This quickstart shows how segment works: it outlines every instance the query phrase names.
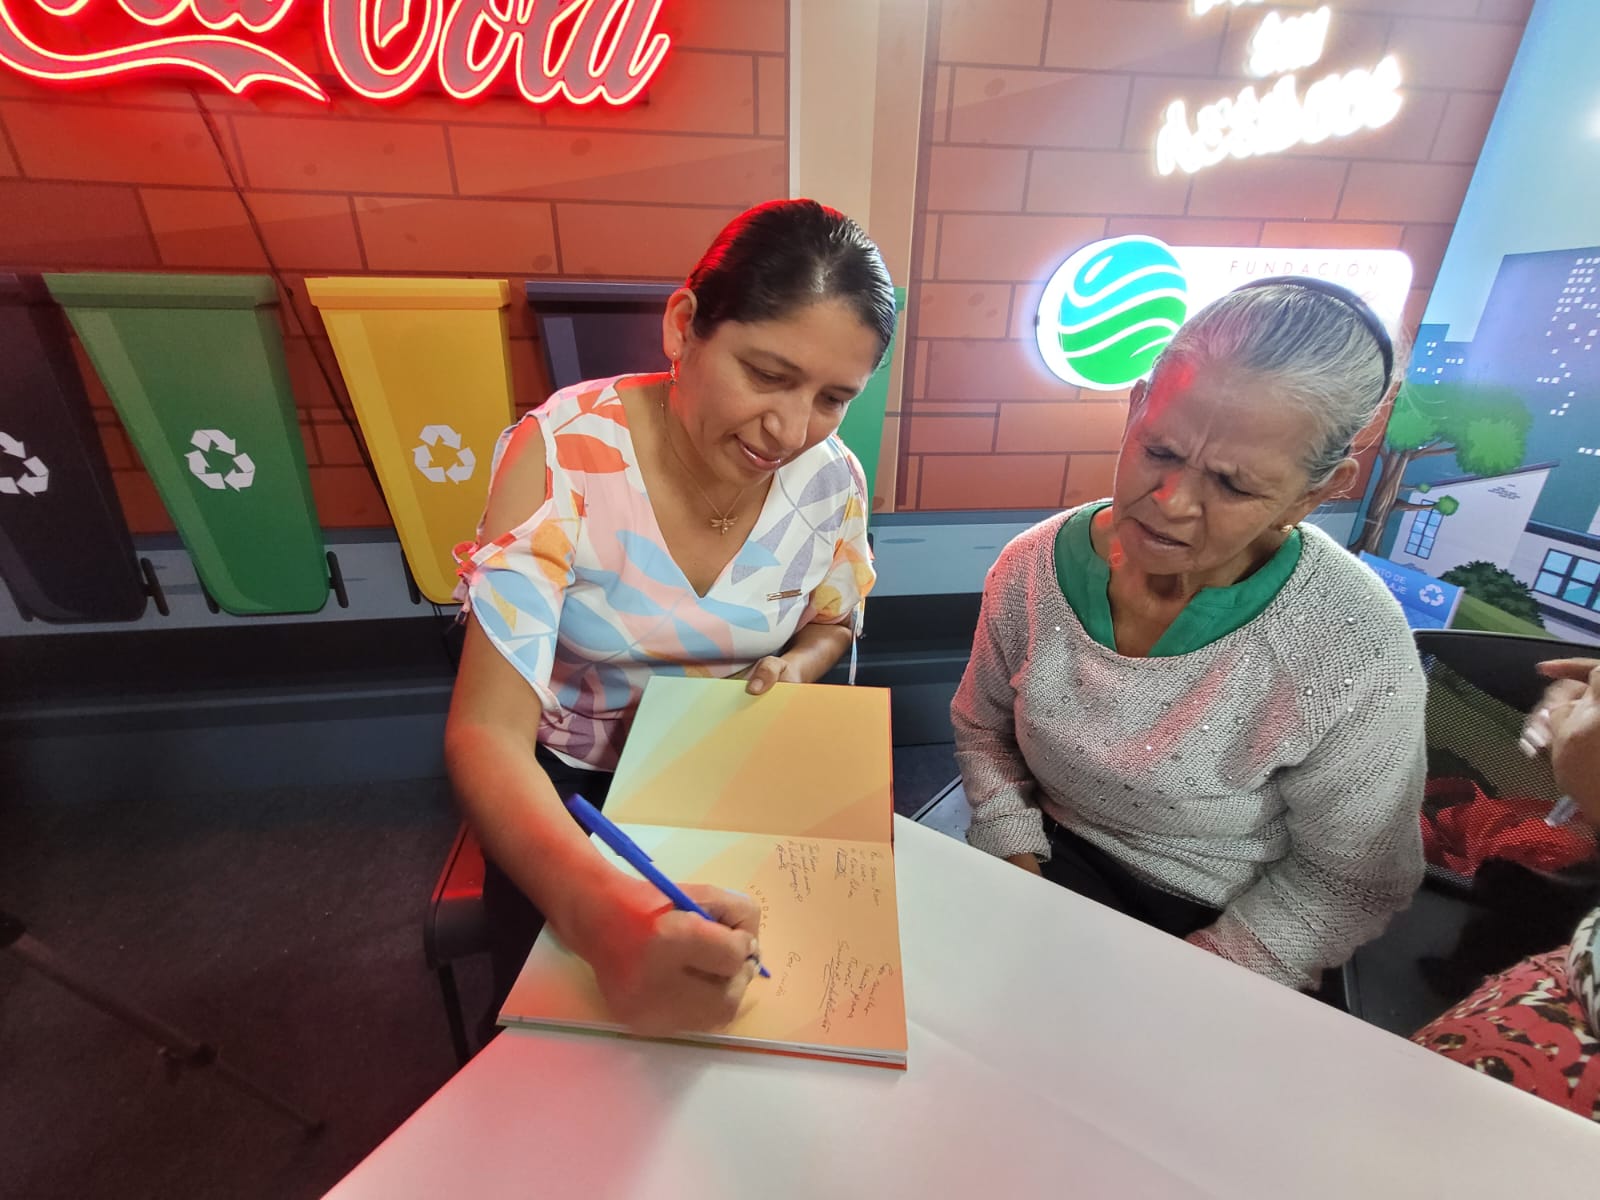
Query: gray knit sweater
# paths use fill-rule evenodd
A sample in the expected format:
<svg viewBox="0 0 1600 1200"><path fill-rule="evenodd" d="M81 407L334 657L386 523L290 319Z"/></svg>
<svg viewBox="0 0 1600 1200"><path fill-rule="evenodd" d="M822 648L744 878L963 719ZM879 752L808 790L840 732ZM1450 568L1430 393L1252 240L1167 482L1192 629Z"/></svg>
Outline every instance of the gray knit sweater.
<svg viewBox="0 0 1600 1200"><path fill-rule="evenodd" d="M1301 560L1275 599L1250 623L1197 651L1165 658L1124 657L1090 639L1060 592L1053 556L1057 532L1071 512L1048 519L1012 540L989 573L973 654L952 707L958 759L973 812L970 844L998 856L1049 853L1039 809L1112 856L1139 877L1166 891L1224 910L1218 921L1188 940L1282 983L1305 988L1321 968L1341 963L1409 902L1424 873L1418 822L1423 783L1425 679L1401 610L1375 575L1320 530L1304 526Z"/></svg>

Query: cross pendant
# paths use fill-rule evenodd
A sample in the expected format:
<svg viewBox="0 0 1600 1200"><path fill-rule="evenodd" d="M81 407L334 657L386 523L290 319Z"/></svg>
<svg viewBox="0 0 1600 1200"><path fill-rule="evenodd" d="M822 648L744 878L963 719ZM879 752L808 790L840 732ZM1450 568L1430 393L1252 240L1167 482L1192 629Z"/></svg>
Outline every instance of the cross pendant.
<svg viewBox="0 0 1600 1200"><path fill-rule="evenodd" d="M712 517L709 522L712 527L717 529L720 534L726 534L735 522L731 517Z"/></svg>

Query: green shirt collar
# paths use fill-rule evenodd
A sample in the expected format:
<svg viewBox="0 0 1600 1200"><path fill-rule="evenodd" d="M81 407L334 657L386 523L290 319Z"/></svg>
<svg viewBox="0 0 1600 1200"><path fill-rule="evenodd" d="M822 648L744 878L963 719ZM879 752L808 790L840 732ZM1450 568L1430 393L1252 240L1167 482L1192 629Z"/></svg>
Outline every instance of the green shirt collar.
<svg viewBox="0 0 1600 1200"><path fill-rule="evenodd" d="M1201 589L1190 601L1150 651L1150 657L1178 656L1203 648L1251 622L1272 602L1297 567L1302 549L1302 534L1296 528L1268 562L1242 581L1227 587ZM1115 651L1115 638L1107 591L1110 577L1109 566L1094 550L1090 531L1094 516L1109 505L1109 501L1082 507L1061 524L1055 543L1056 574L1063 596L1091 639Z"/></svg>

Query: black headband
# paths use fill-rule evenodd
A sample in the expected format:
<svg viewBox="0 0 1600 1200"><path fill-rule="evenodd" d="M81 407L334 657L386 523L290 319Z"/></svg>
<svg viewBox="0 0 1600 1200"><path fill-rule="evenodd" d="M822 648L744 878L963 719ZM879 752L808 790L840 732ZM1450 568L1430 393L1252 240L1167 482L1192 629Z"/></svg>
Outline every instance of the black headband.
<svg viewBox="0 0 1600 1200"><path fill-rule="evenodd" d="M1392 339L1374 310L1355 292L1341 285L1310 276L1283 275L1255 279L1234 290L1240 291L1269 286L1292 286L1321 293L1339 301L1354 312L1376 341L1382 358L1384 374L1380 400L1387 394L1392 381L1395 354Z"/></svg>

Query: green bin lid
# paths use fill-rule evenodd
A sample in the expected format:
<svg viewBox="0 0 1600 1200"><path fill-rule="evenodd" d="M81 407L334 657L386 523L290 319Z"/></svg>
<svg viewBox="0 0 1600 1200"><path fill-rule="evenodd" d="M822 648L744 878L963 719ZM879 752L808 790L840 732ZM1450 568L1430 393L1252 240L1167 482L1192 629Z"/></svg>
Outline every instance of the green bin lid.
<svg viewBox="0 0 1600 1200"><path fill-rule="evenodd" d="M54 273L43 276L51 293L60 304L100 308L251 309L277 303L277 287L268 276L130 273Z"/></svg>

